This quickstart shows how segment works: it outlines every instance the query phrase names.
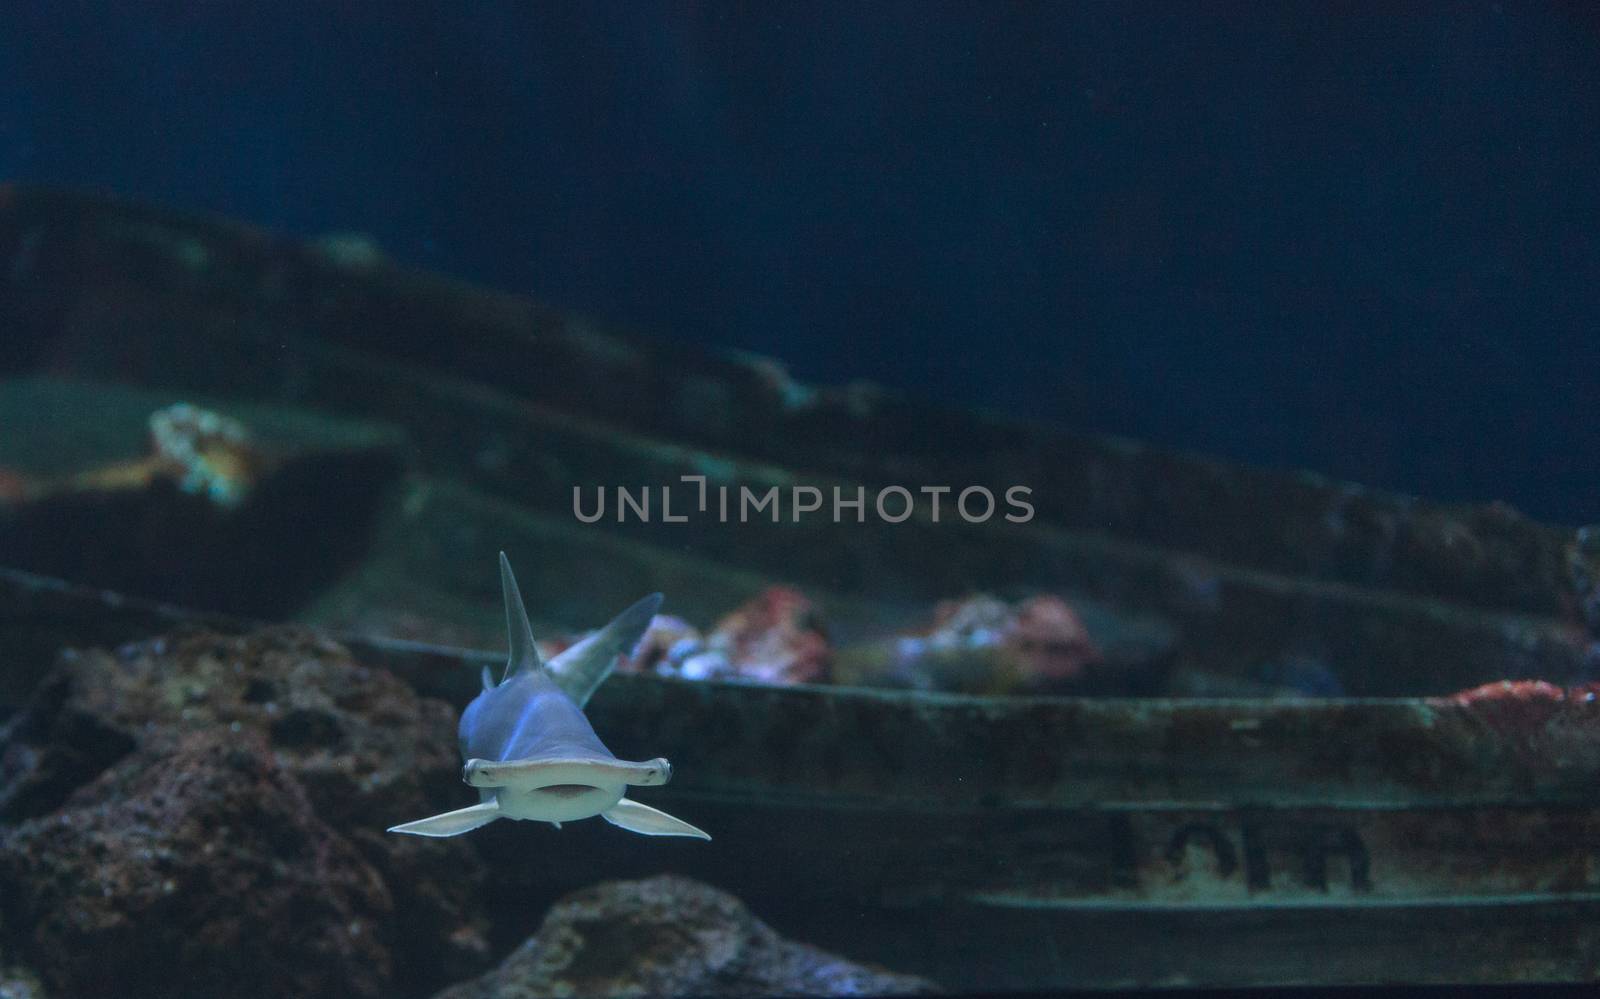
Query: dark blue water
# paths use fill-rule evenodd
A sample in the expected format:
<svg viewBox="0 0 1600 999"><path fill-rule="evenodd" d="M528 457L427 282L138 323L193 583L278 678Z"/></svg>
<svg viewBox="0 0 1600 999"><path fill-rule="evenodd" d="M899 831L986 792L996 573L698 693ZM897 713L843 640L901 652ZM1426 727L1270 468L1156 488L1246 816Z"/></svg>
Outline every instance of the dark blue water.
<svg viewBox="0 0 1600 999"><path fill-rule="evenodd" d="M1600 32L1585 5L1472 4L1024 4L480 5L6 4L0 40L0 176L95 187L303 232L364 231L399 259L524 292L654 333L775 353L811 379L870 378L936 397L1447 498L1508 500L1539 517L1599 520L1592 410L1600 379Z"/></svg>

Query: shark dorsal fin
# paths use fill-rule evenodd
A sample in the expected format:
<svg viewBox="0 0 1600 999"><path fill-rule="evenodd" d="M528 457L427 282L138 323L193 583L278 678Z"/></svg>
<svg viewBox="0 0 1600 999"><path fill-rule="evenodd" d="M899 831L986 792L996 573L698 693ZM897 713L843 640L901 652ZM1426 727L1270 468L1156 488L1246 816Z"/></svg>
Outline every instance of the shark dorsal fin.
<svg viewBox="0 0 1600 999"><path fill-rule="evenodd" d="M509 643L509 657L502 681L508 680L514 673L523 670L538 670L544 667L533 637L525 606L507 557L502 550L500 554L500 565Z"/></svg>

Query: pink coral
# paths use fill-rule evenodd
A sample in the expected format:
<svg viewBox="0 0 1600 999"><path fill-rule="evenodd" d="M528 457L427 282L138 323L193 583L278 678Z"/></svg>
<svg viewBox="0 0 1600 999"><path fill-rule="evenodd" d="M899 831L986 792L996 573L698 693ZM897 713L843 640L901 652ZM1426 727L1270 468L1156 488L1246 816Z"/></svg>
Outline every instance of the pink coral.
<svg viewBox="0 0 1600 999"><path fill-rule="evenodd" d="M1076 678L1101 660L1100 653L1076 611L1063 599L1054 595L1040 595L1024 600L1017 609L1013 625L1004 642L1028 663L1027 673L1036 680L1046 682Z"/></svg>
<svg viewBox="0 0 1600 999"><path fill-rule="evenodd" d="M657 614L632 657L621 666L624 671L700 680L713 679L756 682L779 685L828 682L830 677L833 652L813 602L791 587L772 586L724 617L707 637L680 618Z"/></svg>
<svg viewBox="0 0 1600 999"><path fill-rule="evenodd" d="M825 683L831 678L832 647L821 625L820 614L810 599L795 588L780 585L769 587L721 620L711 634L708 644L711 650L724 652L738 677L772 684Z"/></svg>
<svg viewBox="0 0 1600 999"><path fill-rule="evenodd" d="M1461 713L1494 734L1514 754L1543 768L1561 764L1562 758L1571 752L1573 735L1592 753L1595 743L1591 736L1600 717L1600 684L1592 683L1566 688L1544 681L1526 680L1504 680L1483 685L1445 697L1429 699L1435 706Z"/></svg>
<svg viewBox="0 0 1600 999"><path fill-rule="evenodd" d="M919 688L990 694L1052 691L1067 689L1101 662L1101 655L1076 611L1063 598L1047 594L1034 596L1013 605L989 594L975 594L962 599L942 601L936 606L931 624L903 636L897 642L889 674L898 681Z"/></svg>

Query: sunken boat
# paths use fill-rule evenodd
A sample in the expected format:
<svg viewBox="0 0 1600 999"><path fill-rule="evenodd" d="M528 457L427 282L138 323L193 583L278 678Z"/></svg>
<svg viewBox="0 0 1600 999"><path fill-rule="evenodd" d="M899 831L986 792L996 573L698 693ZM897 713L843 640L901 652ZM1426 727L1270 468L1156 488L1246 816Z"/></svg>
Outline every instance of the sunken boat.
<svg viewBox="0 0 1600 999"><path fill-rule="evenodd" d="M655 800L714 833L714 843L619 853L614 840L575 836L538 840L560 863L515 863L530 830L493 830L483 847L515 890L553 891L666 869L710 880L750 901L774 926L821 945L964 987L1588 980L1600 975L1600 707L1593 668L1600 628L1600 533L1535 522L1502 505L1448 506L1313 476L1244 467L1134 443L925 405L869 385L805 385L773 360L699 350L614 329L497 292L388 263L377 247L351 237L296 239L102 197L0 186L0 468L64 481L70 469L100 469L63 501L14 487L0 520L0 703L25 698L29 670L55 649L135 640L180 625L243 629L250 620L293 620L334 631L360 659L460 708L476 692L480 667L503 659L494 553L504 548L518 567L536 629L553 634L599 625L610 610L658 589L668 612L707 622L778 580L804 591L826 621L840 661L868 663L833 683L617 674L599 689L589 715L618 756L667 756L675 779ZM975 694L875 683L870 658L845 654L907 631L938 601L980 591L1007 599L1063 594L1118 666L1068 693ZM896 487L1028 485L1033 516L904 520L575 517L574 489L670 485L874 497ZM276 442L248 532L194 512L216 498L115 499L148 416L192 403ZM39 541L120 515L145 526L96 556ZM214 573L204 585L149 570L179 545L187 561ZM343 530L319 532L332 502Z"/></svg>

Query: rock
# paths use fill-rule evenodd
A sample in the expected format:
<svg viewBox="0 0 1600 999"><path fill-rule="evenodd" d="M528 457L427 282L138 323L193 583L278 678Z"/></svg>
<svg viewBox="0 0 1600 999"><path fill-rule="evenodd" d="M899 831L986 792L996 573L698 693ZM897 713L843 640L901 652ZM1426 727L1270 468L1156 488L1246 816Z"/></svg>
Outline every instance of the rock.
<svg viewBox="0 0 1600 999"><path fill-rule="evenodd" d="M633 655L619 666L622 671L698 680L712 679L784 685L829 682L833 652L816 606L797 589L773 585L722 618L707 638L684 620L667 615L656 615Z"/></svg>
<svg viewBox="0 0 1600 999"><path fill-rule="evenodd" d="M1169 624L1147 616L1129 616L1092 601L1069 601L1055 594L1039 594L1011 603L985 593L939 602L926 622L894 635L832 645L815 605L797 589L773 585L723 618L707 637L681 618L657 614L633 655L619 666L621 671L696 680L750 681L775 685L814 683L930 690L988 695L1068 694L1086 696L1150 696L1159 692L1177 640Z"/></svg>
<svg viewBox="0 0 1600 999"><path fill-rule="evenodd" d="M390 954L380 934L391 913L391 900L378 874L316 815L304 792L259 734L224 732L186 734L172 743L134 753L71 796L59 811L0 831L0 901L8 926L23 928L23 949L54 990L73 995L176 996L382 995L391 977Z"/></svg>
<svg viewBox="0 0 1600 999"><path fill-rule="evenodd" d="M857 964L805 944L785 941L732 896L691 879L668 875L640 881L607 882L568 895L553 907L537 934L520 946L493 972L442 991L434 999L526 999L549 996L648 996L905 995L936 993L937 987L926 980Z"/></svg>
<svg viewBox="0 0 1600 999"><path fill-rule="evenodd" d="M832 650L816 606L800 591L788 586L771 586L718 622L708 640L708 650L726 655L737 678L773 684L824 683L830 680Z"/></svg>
<svg viewBox="0 0 1600 999"><path fill-rule="evenodd" d="M680 662L688 650L704 648L704 639L700 632L682 618L658 613L652 619L634 652L619 668L626 672L653 673L667 674L676 663Z"/></svg>
<svg viewBox="0 0 1600 999"><path fill-rule="evenodd" d="M1074 608L1057 595L1043 594L1025 600L1017 607L1012 629L1006 638L1015 655L1023 661L1028 685L1045 687L1074 681L1101 662L1101 654Z"/></svg>
<svg viewBox="0 0 1600 999"><path fill-rule="evenodd" d="M168 754L192 732L219 731L264 739L291 779L302 787L316 817L352 844L391 888L398 917L392 920L398 976L413 987L430 988L481 971L488 961L487 921L482 902L483 864L467 840L439 841L384 835L389 825L461 806L460 763L455 751L455 713L443 702L421 698L388 672L362 667L339 645L301 628L272 628L235 638L193 631L124 647L116 652L94 651L66 655L46 676L27 707L0 732L0 821L44 820L82 786L131 754Z"/></svg>
<svg viewBox="0 0 1600 999"><path fill-rule="evenodd" d="M1572 735L1593 732L1600 685L1594 683L1563 687L1541 680L1502 680L1441 697L1427 699L1432 705L1464 711L1481 728L1493 734L1498 742L1523 763L1551 769L1553 764L1570 762Z"/></svg>
<svg viewBox="0 0 1600 999"><path fill-rule="evenodd" d="M960 599L939 602L929 623L889 641L852 650L843 670L850 682L987 695L1079 693L1099 671L1105 659L1073 606L1061 597L1044 593L1013 604L987 594L976 594Z"/></svg>
<svg viewBox="0 0 1600 999"><path fill-rule="evenodd" d="M667 615L655 615L632 657L623 662L620 669L625 672L643 673L687 679L737 679L736 670L724 651L710 649L701 633L682 619Z"/></svg>

